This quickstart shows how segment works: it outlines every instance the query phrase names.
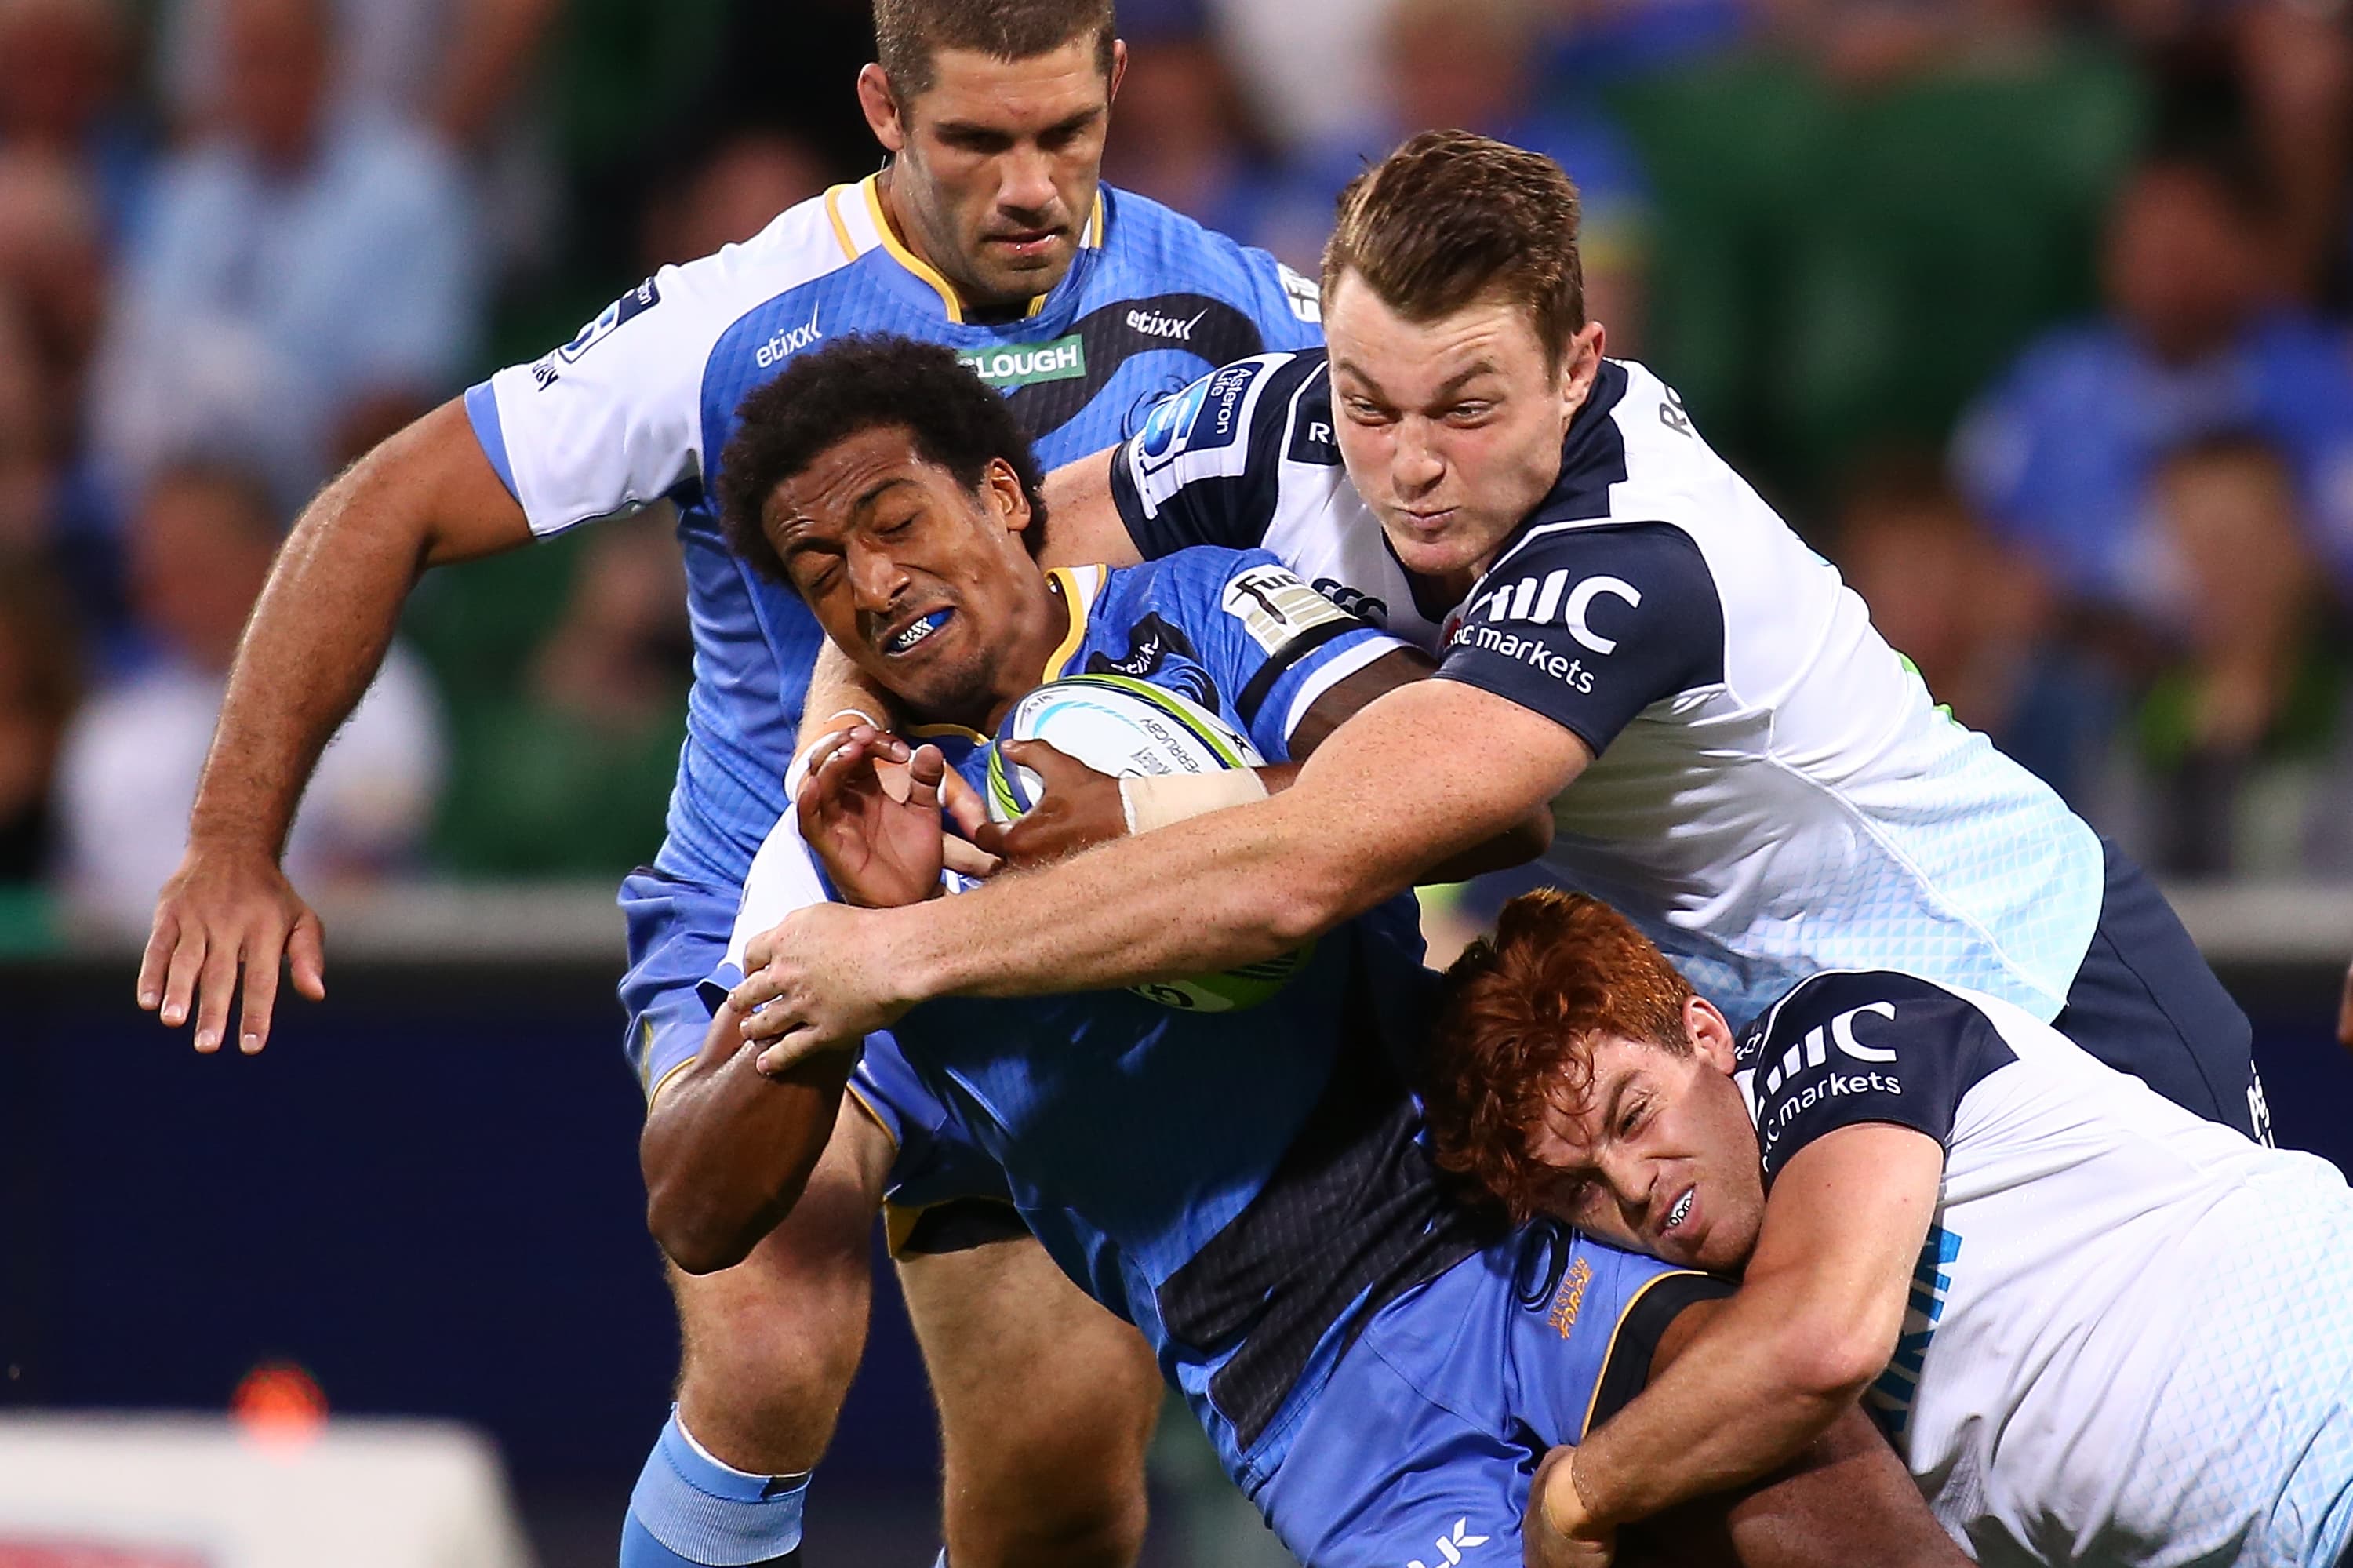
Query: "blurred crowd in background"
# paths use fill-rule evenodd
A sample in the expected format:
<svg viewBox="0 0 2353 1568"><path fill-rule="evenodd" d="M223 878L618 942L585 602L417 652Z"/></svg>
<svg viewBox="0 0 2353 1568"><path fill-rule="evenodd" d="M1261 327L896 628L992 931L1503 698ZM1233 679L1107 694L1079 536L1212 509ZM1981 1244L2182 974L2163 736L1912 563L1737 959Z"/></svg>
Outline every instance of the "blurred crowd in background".
<svg viewBox="0 0 2353 1568"><path fill-rule="evenodd" d="M1314 271L1338 186L1413 129L1464 125L1553 154L1582 186L1588 303L1617 355L1644 359L1679 387L1698 426L1848 577L1936 694L2165 875L2353 879L2353 22L2334 0L1124 0L1131 66L1114 113L1106 175ZM139 933L173 864L237 635L287 524L341 464L495 366L540 355L649 270L750 236L785 207L878 164L850 87L872 44L865 0L0 0L0 946L34 946L81 922ZM382 677L323 762L288 850L296 884L312 894L379 878L611 877L653 854L681 736L690 641L675 547L659 513L427 578Z"/></svg>

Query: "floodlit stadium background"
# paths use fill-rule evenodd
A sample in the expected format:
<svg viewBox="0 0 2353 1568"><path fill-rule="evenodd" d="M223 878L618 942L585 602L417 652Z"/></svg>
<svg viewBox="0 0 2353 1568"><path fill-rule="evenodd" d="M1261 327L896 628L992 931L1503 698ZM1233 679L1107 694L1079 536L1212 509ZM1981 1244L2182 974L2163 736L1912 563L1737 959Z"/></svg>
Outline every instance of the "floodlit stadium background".
<svg viewBox="0 0 2353 1568"><path fill-rule="evenodd" d="M706 252L876 159L849 90L870 43L863 0L0 0L0 1548L69 1537L82 1441L144 1442L147 1466L288 1522L277 1493L440 1496L499 1552L510 1512L546 1568L608 1563L628 1485L660 1418L676 1343L636 1174L637 1089L620 1063L615 880L654 851L682 725L688 638L675 554L659 518L608 524L423 584L393 666L323 773L294 845L294 874L328 921L331 1001L286 1002L267 1055L200 1059L131 1006L134 954L154 887L174 863L224 662L280 528L341 461L491 369L560 343L654 266ZM2252 1015L2281 1139L2353 1162L2353 1067L2329 1036L2353 930L2353 39L2334 0L1133 0L1122 16L1134 52L1105 174L1312 270L1338 183L1413 128L1461 123L1555 153L1586 190L1588 295L1614 349L1658 367L1709 436L1859 588L1936 691L2155 868ZM886 1288L860 1381L811 1502L812 1562L919 1564L934 1552L932 1423L910 1339ZM1250 1564L1268 1551L1177 1415L1165 1425L1151 1563ZM130 1540L121 1565L250 1562L216 1534L211 1558ZM264 196L223 173L258 147L287 172ZM157 1410L225 1423L90 1427L92 1415ZM1508 889L1480 889L1441 918L1459 932Z"/></svg>

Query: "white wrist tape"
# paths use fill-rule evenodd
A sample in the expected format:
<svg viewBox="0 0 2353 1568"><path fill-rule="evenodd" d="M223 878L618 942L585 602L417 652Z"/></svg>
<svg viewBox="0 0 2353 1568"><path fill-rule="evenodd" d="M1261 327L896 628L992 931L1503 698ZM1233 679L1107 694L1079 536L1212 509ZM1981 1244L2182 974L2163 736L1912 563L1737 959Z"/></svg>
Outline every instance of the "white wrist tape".
<svg viewBox="0 0 2353 1568"><path fill-rule="evenodd" d="M1119 783L1128 832L1137 834L1220 809L1265 799L1269 792L1254 769L1240 768L1210 773L1123 778Z"/></svg>
<svg viewBox="0 0 2353 1568"><path fill-rule="evenodd" d="M878 730L888 732L890 726L860 709L845 708L828 715L827 731L809 743L793 760L785 777L785 796L788 803L797 800L800 788L817 761L838 746L849 726L832 727L835 721L848 717Z"/></svg>

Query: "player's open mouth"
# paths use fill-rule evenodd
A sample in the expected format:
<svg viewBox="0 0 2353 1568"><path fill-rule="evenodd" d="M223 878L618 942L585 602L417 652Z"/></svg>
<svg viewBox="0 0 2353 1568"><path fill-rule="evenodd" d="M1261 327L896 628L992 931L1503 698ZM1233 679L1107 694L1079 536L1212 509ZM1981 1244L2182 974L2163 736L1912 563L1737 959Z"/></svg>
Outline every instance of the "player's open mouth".
<svg viewBox="0 0 2353 1568"><path fill-rule="evenodd" d="M881 641L880 646L886 656L895 657L907 653L927 640L951 619L953 611L945 607L920 616Z"/></svg>
<svg viewBox="0 0 2353 1568"><path fill-rule="evenodd" d="M996 234L988 237L990 242L1005 247L1019 255L1029 256L1043 251L1062 237L1064 230L1058 228Z"/></svg>
<svg viewBox="0 0 2353 1568"><path fill-rule="evenodd" d="M1670 1210L1662 1229L1662 1235L1672 1234L1690 1216L1695 1198L1695 1187L1685 1191Z"/></svg>

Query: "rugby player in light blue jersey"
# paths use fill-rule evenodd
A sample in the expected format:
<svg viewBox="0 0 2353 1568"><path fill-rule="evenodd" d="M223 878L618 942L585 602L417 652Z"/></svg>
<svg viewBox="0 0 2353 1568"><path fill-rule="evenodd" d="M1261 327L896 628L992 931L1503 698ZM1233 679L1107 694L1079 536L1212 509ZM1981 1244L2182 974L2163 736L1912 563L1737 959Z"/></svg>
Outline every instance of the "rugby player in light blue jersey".
<svg viewBox="0 0 2353 1568"><path fill-rule="evenodd" d="M1389 895L1463 842L1550 800L1557 831L1545 870L1560 884L1609 898L1733 1017L1747 1018L1801 977L1828 968L1893 967L2005 997L2202 1117L2262 1134L2249 1026L2154 887L2042 782L1938 708L1916 672L1872 628L1866 606L1706 444L1675 393L1642 366L1605 357L1603 323L1585 320L1577 277L1575 188L1549 159L1463 132L1417 136L1350 188L1324 268L1329 350L1261 356L1216 371L1156 414L1112 460L1056 480L1051 562L1082 536L1087 558L1120 560L1202 543L1267 546L1304 577L1440 658L1437 679L1389 695L1336 736L1290 790L921 910L800 912L771 968L741 995L751 1033L794 1045L881 1028L908 1004L942 994L1023 995L1261 960ZM1152 886L1165 902L1146 912L1116 897L1121 886Z"/></svg>
<svg viewBox="0 0 2353 1568"><path fill-rule="evenodd" d="M1278 991L1253 1006L1211 1013L1126 990L1019 1001L946 1001L908 1013L892 1051L829 1052L767 1078L722 1003L763 935L786 911L828 896L871 905L917 903L944 891L942 795L952 766L978 784L1002 714L1040 680L1107 670L1183 694L1252 741L1281 778L1357 708L1427 672L1427 660L1333 605L1263 552L1197 547L1128 569L1040 569L1026 543L1042 516L1034 471L1006 413L934 346L876 338L829 345L746 401L723 479L727 526L746 558L805 595L831 638L936 741L920 750L858 732L823 760L755 861L729 959L712 977L715 1018L706 1050L650 1112L643 1143L655 1234L690 1268L727 1266L794 1205L835 1121L836 1101L910 1074L1004 1170L1013 1202L1069 1277L1142 1330L1235 1479L1307 1568L1504 1567L1521 1563L1520 1520L1537 1460L1628 1400L1729 1291L1725 1283L1540 1224L1514 1231L1451 1202L1427 1157L1403 1075L1424 1036L1431 991L1410 898L1393 899L1324 934ZM1787 1480L1680 1517L1660 1539L1687 1563L1958 1563L1859 1414ZM1476 853L1520 859L1546 836L1540 810ZM874 768L878 756L906 761L910 789L893 800Z"/></svg>
<svg viewBox="0 0 2353 1568"><path fill-rule="evenodd" d="M860 105L892 160L883 173L794 207L752 240L648 279L544 358L504 370L387 442L328 490L297 524L245 638L191 824L189 854L161 898L139 997L174 1026L195 1014L197 1049L218 1048L243 969L242 1046L265 1043L282 953L304 994L322 991L320 926L276 864L286 826L318 750L366 685L419 567L484 556L667 497L679 506L696 650L687 740L660 853L626 885L628 1051L650 1098L700 1045L706 1019L692 991L723 950L750 858L780 811L818 628L796 596L745 571L719 541L710 488L740 397L805 353L858 330L886 330L946 344L1005 397L1050 463L1103 448L1132 432L1151 405L1209 368L1243 355L1318 342L1315 291L1272 261L1144 198L1098 185L1100 157L1122 61L1108 0L879 0L879 60L858 79ZM1002 1204L956 1204L958 1178L942 1171L907 1245L933 1255L904 1276L942 1406L949 1478L947 1530L959 1566L1127 1563L1142 1529L1141 1457L1158 1396L1135 1336L1065 1287L1033 1245L1009 1239ZM676 1285L686 1347L678 1414L663 1431L633 1502L625 1563L744 1564L781 1558L798 1542L805 1471L818 1459L863 1342L871 1213L813 1203L741 1270ZM925 1117L877 1100L877 1115Z"/></svg>

